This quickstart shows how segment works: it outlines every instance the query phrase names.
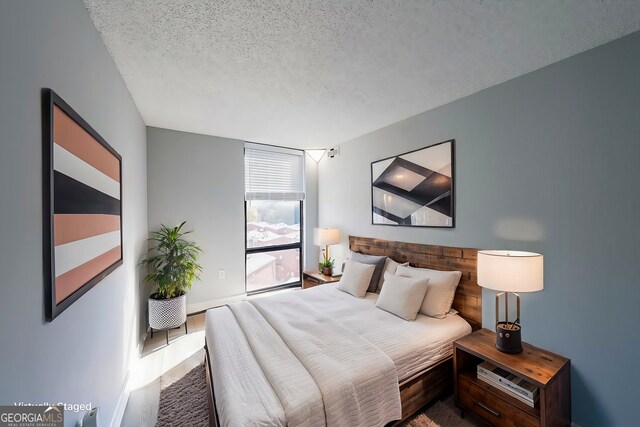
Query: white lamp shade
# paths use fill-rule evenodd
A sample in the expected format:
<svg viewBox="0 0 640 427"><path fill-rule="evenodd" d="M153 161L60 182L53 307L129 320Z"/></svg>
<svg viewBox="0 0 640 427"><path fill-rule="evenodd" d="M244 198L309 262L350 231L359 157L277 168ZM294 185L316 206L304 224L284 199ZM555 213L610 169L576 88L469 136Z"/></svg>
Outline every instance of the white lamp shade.
<svg viewBox="0 0 640 427"><path fill-rule="evenodd" d="M314 231L314 238L313 236L314 245L321 246L325 246L337 244L340 242L340 235L338 229L322 228L315 228Z"/></svg>
<svg viewBox="0 0 640 427"><path fill-rule="evenodd" d="M482 287L498 291L511 292L532 292L542 290L544 286L543 275L543 255L530 252L495 250L478 251L477 267L478 283Z"/></svg>

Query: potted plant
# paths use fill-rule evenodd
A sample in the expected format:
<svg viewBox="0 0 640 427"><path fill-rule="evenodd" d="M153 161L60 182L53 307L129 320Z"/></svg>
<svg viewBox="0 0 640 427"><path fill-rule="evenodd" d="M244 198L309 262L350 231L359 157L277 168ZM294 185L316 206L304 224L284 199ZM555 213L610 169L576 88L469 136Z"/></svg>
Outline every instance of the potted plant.
<svg viewBox="0 0 640 427"><path fill-rule="evenodd" d="M335 260L326 256L326 252L323 255L323 260L319 265L321 273L328 276L332 276L333 272L333 269Z"/></svg>
<svg viewBox="0 0 640 427"><path fill-rule="evenodd" d="M193 281L200 278L198 273L202 272L202 268L198 262L198 258L202 251L194 242L187 241L182 237L193 231L182 231L186 221L173 228L162 225L159 231L152 232L149 241L154 242L154 247L149 249L147 257L141 262L150 267L150 273L145 277L146 281L155 285L155 292L148 298L148 311L149 327L159 330L176 328L186 322L186 291L191 288Z"/></svg>

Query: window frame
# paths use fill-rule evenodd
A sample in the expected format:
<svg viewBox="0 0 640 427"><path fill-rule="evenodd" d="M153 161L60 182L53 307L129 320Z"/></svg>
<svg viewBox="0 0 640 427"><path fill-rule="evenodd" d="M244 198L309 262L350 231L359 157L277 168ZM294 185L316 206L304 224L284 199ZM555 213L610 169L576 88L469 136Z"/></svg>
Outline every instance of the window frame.
<svg viewBox="0 0 640 427"><path fill-rule="evenodd" d="M300 237L299 242L280 245L275 245L260 247L248 248L247 217L247 199L244 202L244 235L245 257L245 272L244 276L245 292L248 296L276 290L302 287L303 275L303 261L304 257L303 253L304 243L304 204L303 200L299 200L300 230ZM287 250L292 250L299 249L299 280L295 282L287 283L279 285L271 286L256 290L250 291L247 290L247 256L256 253L264 253ZM281 200L272 200L277 202Z"/></svg>

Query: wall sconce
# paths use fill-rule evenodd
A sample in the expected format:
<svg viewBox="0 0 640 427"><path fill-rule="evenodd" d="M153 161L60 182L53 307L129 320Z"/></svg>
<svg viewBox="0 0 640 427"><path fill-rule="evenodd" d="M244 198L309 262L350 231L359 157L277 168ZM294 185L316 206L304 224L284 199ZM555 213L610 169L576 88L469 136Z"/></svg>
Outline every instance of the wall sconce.
<svg viewBox="0 0 640 427"><path fill-rule="evenodd" d="M308 150L305 150L305 153L311 157L316 163L319 163L326 151L326 149L312 149Z"/></svg>

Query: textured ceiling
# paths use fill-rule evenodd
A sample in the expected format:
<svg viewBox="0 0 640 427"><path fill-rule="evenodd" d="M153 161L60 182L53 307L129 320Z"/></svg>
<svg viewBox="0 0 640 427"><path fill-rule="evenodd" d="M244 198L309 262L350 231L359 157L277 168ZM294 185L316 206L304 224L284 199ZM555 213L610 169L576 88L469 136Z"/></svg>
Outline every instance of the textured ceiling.
<svg viewBox="0 0 640 427"><path fill-rule="evenodd" d="M119 68L147 125L301 148L328 147L542 67L640 29L640 1L634 0L511 0L272 0L83 0L90 15Z"/></svg>

